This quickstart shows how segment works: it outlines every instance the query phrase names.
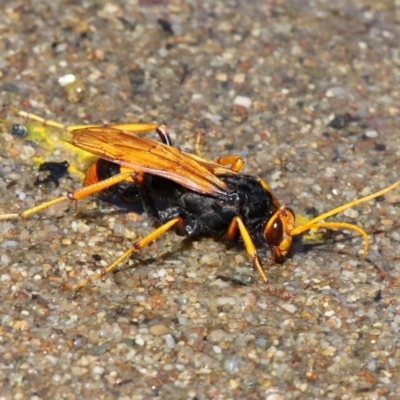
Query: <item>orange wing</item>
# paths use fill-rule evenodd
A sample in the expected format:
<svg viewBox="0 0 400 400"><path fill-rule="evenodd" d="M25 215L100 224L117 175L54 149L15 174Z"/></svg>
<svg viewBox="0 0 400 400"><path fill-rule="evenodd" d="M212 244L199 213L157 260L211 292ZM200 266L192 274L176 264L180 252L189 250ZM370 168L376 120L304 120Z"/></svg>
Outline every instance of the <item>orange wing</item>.
<svg viewBox="0 0 400 400"><path fill-rule="evenodd" d="M228 198L230 193L225 183L216 176L216 172L220 175L231 175L236 173L214 162L205 160L174 147L165 145L155 140L140 137L128 132L108 126L82 128L72 131L72 144L97 156L138 172L145 173L166 178L194 191L224 199Z"/></svg>

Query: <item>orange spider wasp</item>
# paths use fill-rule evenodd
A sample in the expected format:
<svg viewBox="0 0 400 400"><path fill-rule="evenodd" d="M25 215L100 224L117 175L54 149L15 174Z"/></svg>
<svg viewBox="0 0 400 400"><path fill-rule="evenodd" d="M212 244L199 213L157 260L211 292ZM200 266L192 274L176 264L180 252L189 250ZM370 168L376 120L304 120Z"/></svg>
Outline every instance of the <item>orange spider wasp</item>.
<svg viewBox="0 0 400 400"><path fill-rule="evenodd" d="M179 235L191 237L196 236L208 236L225 237L228 241L241 240L256 271L271 292L276 292L275 287L270 283L257 253L256 243L267 245L271 251L271 259L281 264L291 248L293 237L318 228L340 228L354 230L364 237L364 258L368 249L368 235L360 226L343 222L322 222L327 218L354 206L385 194L400 185L399 181L378 192L353 201L322 214L301 225L296 225L294 212L280 203L266 182L261 179L240 172L245 160L236 156L221 157L215 161L206 160L199 156L185 152L173 146L167 129L164 125L148 124L131 124L66 126L11 108L17 115L38 121L49 126L66 130L71 134L71 144L98 157L88 170L82 187L65 195L21 212L0 215L0 220L26 218L49 207L65 201L77 201L90 195L99 194L103 200L111 201L115 198L123 202L141 202L146 213L159 224L157 228L134 244L104 270L69 288L77 290L113 270L135 252L140 250L172 228ZM160 136L161 142L139 136L139 132L154 131Z"/></svg>

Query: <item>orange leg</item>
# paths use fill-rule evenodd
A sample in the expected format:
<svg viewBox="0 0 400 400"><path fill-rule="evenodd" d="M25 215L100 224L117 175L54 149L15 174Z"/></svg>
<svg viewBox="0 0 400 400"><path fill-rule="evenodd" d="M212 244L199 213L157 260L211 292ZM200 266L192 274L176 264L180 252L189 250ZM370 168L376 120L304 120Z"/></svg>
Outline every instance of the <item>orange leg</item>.
<svg viewBox="0 0 400 400"><path fill-rule="evenodd" d="M227 166L230 165L230 169L235 172L239 172L244 165L245 161L242 157L238 156L224 156L217 159L216 162L217 163L223 166ZM195 146L196 155L201 158L203 158L203 156L201 150L201 142L204 136L204 133L200 131L197 136Z"/></svg>
<svg viewBox="0 0 400 400"><path fill-rule="evenodd" d="M201 158L203 158L203 155L201 149L201 142L204 136L204 132L200 131L199 131L196 138L195 147L195 151L197 156Z"/></svg>
<svg viewBox="0 0 400 400"><path fill-rule="evenodd" d="M150 124L138 123L125 123L121 124L114 124L106 125L106 127L115 128L113 129L123 130L134 134L143 133L155 130L158 134L162 142L163 143L169 146L172 146L172 142L167 128L165 125ZM78 128L72 130L80 129Z"/></svg>
<svg viewBox="0 0 400 400"><path fill-rule="evenodd" d="M60 129L70 132L73 132L80 129L98 127L108 127L133 133L137 134L151 131L156 130L160 137L163 143L167 145L172 145L170 137L166 126L164 125L151 124L141 123L125 123L119 124L97 125L93 124L81 125L64 125L55 121L45 119L34 114L30 113L20 110L13 106L9 106L8 109L21 117L36 121L42 124L42 125Z"/></svg>
<svg viewBox="0 0 400 400"><path fill-rule="evenodd" d="M100 278L114 270L119 265L126 260L135 252L139 251L173 227L180 224L183 224L183 220L179 217L177 217L170 220L162 225L140 240L134 243L132 247L126 251L116 260L105 269L102 271L91 276L87 279L82 281L77 284L69 286L70 285L63 285L64 288L72 290L78 290L82 288L88 284Z"/></svg>
<svg viewBox="0 0 400 400"><path fill-rule="evenodd" d="M234 240L237 229L239 229L240 234L242 238L247 252L254 267L258 273L261 280L266 284L271 292L275 292L276 288L270 283L266 274L262 266L255 246L250 235L245 226L242 220L239 216L235 216L230 224L226 233L226 238L231 241Z"/></svg>
<svg viewBox="0 0 400 400"><path fill-rule="evenodd" d="M232 155L234 156L224 156L217 159L216 162L224 166L230 165L230 169L235 172L239 172L245 164L245 160L241 157Z"/></svg>
<svg viewBox="0 0 400 400"><path fill-rule="evenodd" d="M22 218L26 218L33 214L41 211L54 205L68 200L73 201L77 201L100 191L118 183L126 180L133 181L132 175L132 171L128 172L124 172L107 179L85 187L80 188L74 191L68 193L64 196L54 199L31 208L21 212L15 213L4 214L0 215L0 220L6 220Z"/></svg>

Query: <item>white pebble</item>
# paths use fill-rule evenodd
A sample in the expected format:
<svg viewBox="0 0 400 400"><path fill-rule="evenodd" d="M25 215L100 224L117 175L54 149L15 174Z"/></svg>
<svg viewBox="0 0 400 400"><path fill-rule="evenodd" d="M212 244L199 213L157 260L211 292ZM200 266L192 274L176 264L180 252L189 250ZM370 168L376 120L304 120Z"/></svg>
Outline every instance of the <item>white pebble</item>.
<svg viewBox="0 0 400 400"><path fill-rule="evenodd" d="M171 334L167 334L163 336L163 337L168 348L173 348L177 345L176 344L174 337Z"/></svg>
<svg viewBox="0 0 400 400"><path fill-rule="evenodd" d="M3 254L2 256L1 254L0 261L3 266L7 266L10 262L11 261L9 256L7 254Z"/></svg>
<svg viewBox="0 0 400 400"><path fill-rule="evenodd" d="M26 193L21 191L16 191L16 195L19 199L20 200L22 201L25 200L26 196Z"/></svg>
<svg viewBox="0 0 400 400"><path fill-rule="evenodd" d="M95 366L92 370L93 374L98 375L100 375L104 373L104 368L99 366Z"/></svg>
<svg viewBox="0 0 400 400"><path fill-rule="evenodd" d="M140 346L143 346L145 343L142 337L138 337L135 339L135 343Z"/></svg>
<svg viewBox="0 0 400 400"><path fill-rule="evenodd" d="M46 355L45 357L52 365L56 365L59 360L59 358L51 355Z"/></svg>
<svg viewBox="0 0 400 400"><path fill-rule="evenodd" d="M224 368L227 372L231 373L235 373L239 372L241 362L241 358L240 357L236 355L232 355L232 356L227 357L224 362Z"/></svg>
<svg viewBox="0 0 400 400"><path fill-rule="evenodd" d="M333 87L329 89L328 89L325 94L327 98L334 97L338 97L342 98L346 96L348 94L348 90L346 88L342 87Z"/></svg>
<svg viewBox="0 0 400 400"><path fill-rule="evenodd" d="M198 101L202 99L203 97L203 95L198 93L194 93L193 95L192 93L192 96L191 100L194 101Z"/></svg>
<svg viewBox="0 0 400 400"><path fill-rule="evenodd" d="M218 297L217 300L217 304L221 306L227 304L235 305L235 299L233 297L229 297L226 296L222 297Z"/></svg>
<svg viewBox="0 0 400 400"><path fill-rule="evenodd" d="M165 277L167 273L165 269L163 268L162 268L158 270L157 273L158 277L161 278Z"/></svg>
<svg viewBox="0 0 400 400"><path fill-rule="evenodd" d="M19 245L19 242L14 240L6 240L4 241L0 244L1 249L2 248L13 247L15 247Z"/></svg>
<svg viewBox="0 0 400 400"><path fill-rule="evenodd" d="M289 304L283 304L282 307L283 309L292 314L296 312L298 308L293 304L287 303Z"/></svg>
<svg viewBox="0 0 400 400"><path fill-rule="evenodd" d="M72 74L66 74L66 75L59 77L58 81L59 85L63 87L67 85L75 82L76 80L76 76Z"/></svg>
<svg viewBox="0 0 400 400"><path fill-rule="evenodd" d="M374 130L368 130L365 132L365 136L369 138L376 138L378 136L378 132Z"/></svg>
<svg viewBox="0 0 400 400"><path fill-rule="evenodd" d="M214 353L216 354L220 354L222 353L222 349L218 346L214 345L213 348Z"/></svg>
<svg viewBox="0 0 400 400"><path fill-rule="evenodd" d="M246 108L250 108L252 104L252 100L248 97L242 96L236 96L234 99L233 104L235 105L242 106Z"/></svg>

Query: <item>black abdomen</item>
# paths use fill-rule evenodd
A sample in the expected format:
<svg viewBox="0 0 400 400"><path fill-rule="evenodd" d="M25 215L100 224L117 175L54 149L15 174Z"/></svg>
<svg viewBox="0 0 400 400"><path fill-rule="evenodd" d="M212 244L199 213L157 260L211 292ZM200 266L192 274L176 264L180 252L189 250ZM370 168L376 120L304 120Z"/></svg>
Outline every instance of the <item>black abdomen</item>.
<svg viewBox="0 0 400 400"><path fill-rule="evenodd" d="M270 193L262 187L256 177L240 174L222 176L218 177L226 183L230 192L234 194L231 200L225 200L207 195L203 195L164 178L144 174L144 186L141 194L137 184L130 182L122 182L102 191L99 195L100 199L128 209L133 207L136 212L142 201L143 205L148 214L162 223L178 215L182 217L186 229L179 234L209 236L224 235L234 217L240 216L252 237L256 240L261 236L266 222L276 210ZM99 159L94 167L96 168L96 180L101 181L121 172L119 165L103 159Z"/></svg>

